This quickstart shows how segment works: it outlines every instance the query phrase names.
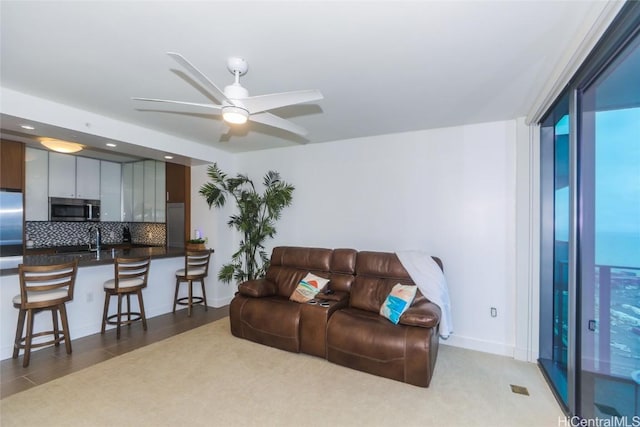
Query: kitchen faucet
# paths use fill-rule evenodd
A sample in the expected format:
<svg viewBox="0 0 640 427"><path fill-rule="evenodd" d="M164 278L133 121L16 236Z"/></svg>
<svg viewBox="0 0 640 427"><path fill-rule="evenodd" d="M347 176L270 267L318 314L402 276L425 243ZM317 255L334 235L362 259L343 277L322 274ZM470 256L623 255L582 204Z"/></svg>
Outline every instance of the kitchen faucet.
<svg viewBox="0 0 640 427"><path fill-rule="evenodd" d="M95 226L91 226L89 229L89 251L93 251L100 252L101 248L101 231L99 227ZM94 237L95 235L95 248L92 247L92 237Z"/></svg>

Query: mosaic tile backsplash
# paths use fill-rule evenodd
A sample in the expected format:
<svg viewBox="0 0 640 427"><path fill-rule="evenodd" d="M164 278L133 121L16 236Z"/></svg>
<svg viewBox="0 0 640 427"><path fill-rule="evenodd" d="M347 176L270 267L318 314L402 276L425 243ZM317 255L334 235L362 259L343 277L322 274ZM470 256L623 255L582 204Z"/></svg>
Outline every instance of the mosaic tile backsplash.
<svg viewBox="0 0 640 427"><path fill-rule="evenodd" d="M97 225L101 230L102 244L114 244L122 242L124 226L128 226L131 232L131 243L153 245L164 245L166 241L166 225L162 223L145 223L101 222L97 223L87 222L59 222L37 221L26 221L25 226L25 241L30 240L34 241L34 248L53 246L74 246L89 245L90 228Z"/></svg>

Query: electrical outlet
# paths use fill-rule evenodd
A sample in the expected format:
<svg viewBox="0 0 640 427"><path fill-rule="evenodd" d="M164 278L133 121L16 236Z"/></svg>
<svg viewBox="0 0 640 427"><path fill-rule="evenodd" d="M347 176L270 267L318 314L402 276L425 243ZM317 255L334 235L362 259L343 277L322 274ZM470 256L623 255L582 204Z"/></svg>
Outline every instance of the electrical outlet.
<svg viewBox="0 0 640 427"><path fill-rule="evenodd" d="M114 237L114 233L112 230L109 234L109 238L112 239L114 239L115 235Z"/></svg>
<svg viewBox="0 0 640 427"><path fill-rule="evenodd" d="M87 292L86 297L86 302L88 303L93 301L93 293L91 292Z"/></svg>
<svg viewBox="0 0 640 427"><path fill-rule="evenodd" d="M491 317L495 318L496 316L497 318L497 308L493 307L491 307L490 311Z"/></svg>

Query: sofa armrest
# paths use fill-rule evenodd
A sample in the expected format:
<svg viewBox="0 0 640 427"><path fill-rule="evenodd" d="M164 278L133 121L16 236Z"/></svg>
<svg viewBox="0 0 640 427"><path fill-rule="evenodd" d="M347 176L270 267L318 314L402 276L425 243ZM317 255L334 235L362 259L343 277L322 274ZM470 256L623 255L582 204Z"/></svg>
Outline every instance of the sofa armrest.
<svg viewBox="0 0 640 427"><path fill-rule="evenodd" d="M263 278L244 282L238 285L238 292L242 295L256 298L277 295L276 284Z"/></svg>
<svg viewBox="0 0 640 427"><path fill-rule="evenodd" d="M344 301L348 300L349 296L348 292L344 291L335 291L334 293L330 294L326 294L322 292L318 293L315 297L315 299L325 300L332 301Z"/></svg>
<svg viewBox="0 0 640 427"><path fill-rule="evenodd" d="M399 323L404 325L428 328L436 327L440 322L441 312L440 308L435 304L426 300L423 300L413 305L403 313L399 320Z"/></svg>

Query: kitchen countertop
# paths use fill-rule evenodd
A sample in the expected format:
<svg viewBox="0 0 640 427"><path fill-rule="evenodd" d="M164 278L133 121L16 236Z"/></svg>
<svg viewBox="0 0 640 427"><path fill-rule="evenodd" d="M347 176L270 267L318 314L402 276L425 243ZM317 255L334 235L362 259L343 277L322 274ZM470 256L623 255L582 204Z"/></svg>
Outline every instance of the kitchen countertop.
<svg viewBox="0 0 640 427"><path fill-rule="evenodd" d="M21 260L24 265L49 265L70 262L77 258L79 267L113 264L116 257L136 257L149 256L153 259L177 257L183 257L185 253L185 248L169 247L149 246L147 247L134 247L123 249L119 249L115 248L102 250L99 252L91 252L87 250L75 252L68 252L52 254L42 254L24 255ZM14 267L0 269L0 275L3 276L17 274L18 270L17 266L20 257L15 257L17 262Z"/></svg>
<svg viewBox="0 0 640 427"><path fill-rule="evenodd" d="M87 243L82 245L49 246L41 246L27 247L24 251L24 255L49 254L75 253L88 252L88 247ZM153 247L155 246L162 247L162 245L156 245L126 242L128 243L116 242L118 243L102 243L102 250L110 250L113 248L118 249L141 248Z"/></svg>

